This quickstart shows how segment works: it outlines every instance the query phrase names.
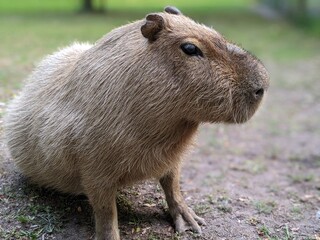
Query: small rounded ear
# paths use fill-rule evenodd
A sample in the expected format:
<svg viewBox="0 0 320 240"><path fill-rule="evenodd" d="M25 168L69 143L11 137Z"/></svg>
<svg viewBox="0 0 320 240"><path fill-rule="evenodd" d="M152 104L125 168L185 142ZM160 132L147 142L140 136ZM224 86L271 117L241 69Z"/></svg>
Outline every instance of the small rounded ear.
<svg viewBox="0 0 320 240"><path fill-rule="evenodd" d="M164 8L165 12L176 15L182 15L181 11L175 7L173 6L168 6Z"/></svg>
<svg viewBox="0 0 320 240"><path fill-rule="evenodd" d="M147 15L145 24L141 26L141 31L143 36L149 40L151 42L155 41L157 38L158 33L164 28L164 21L163 17L157 14L150 14L148 15Z"/></svg>

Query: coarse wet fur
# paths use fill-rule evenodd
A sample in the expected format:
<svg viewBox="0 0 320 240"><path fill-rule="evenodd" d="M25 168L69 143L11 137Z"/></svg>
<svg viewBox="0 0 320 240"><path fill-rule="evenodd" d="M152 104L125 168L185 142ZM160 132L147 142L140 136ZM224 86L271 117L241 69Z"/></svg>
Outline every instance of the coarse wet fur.
<svg viewBox="0 0 320 240"><path fill-rule="evenodd" d="M116 193L119 188L145 179L158 178L164 190L170 213L173 218L176 230L182 232L189 228L200 233L200 225L205 224L204 220L196 215L184 202L179 186L180 166L182 156L190 145L200 123L205 122L241 123L247 121L257 109L269 84L268 74L260 61L244 50L228 41L215 30L199 24L184 16L176 8L167 7L163 13L149 14L145 19L117 28L103 37L93 45L76 43L45 58L31 75L22 91L10 105L5 118L5 131L8 148L15 163L32 182L67 193L87 195L95 213L96 239L120 239L117 222Z"/></svg>

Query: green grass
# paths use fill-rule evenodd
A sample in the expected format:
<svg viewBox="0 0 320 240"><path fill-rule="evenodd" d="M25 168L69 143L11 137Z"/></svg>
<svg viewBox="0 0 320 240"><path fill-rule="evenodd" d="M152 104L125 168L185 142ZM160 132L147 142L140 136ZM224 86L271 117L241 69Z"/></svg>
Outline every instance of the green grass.
<svg viewBox="0 0 320 240"><path fill-rule="evenodd" d="M230 213L232 212L231 199L225 196L220 196L216 199L214 199L210 194L208 197L208 202L211 204L215 205L215 208L221 212L226 213Z"/></svg>
<svg viewBox="0 0 320 240"><path fill-rule="evenodd" d="M258 201L254 203L256 209L259 214L271 214L276 207L278 205L273 201Z"/></svg>
<svg viewBox="0 0 320 240"><path fill-rule="evenodd" d="M210 204L203 202L204 203L200 203L194 206L194 210L197 214L202 215L211 211L212 210Z"/></svg>
<svg viewBox="0 0 320 240"><path fill-rule="evenodd" d="M289 225L286 225L280 229L282 230L276 234L271 233L276 231L274 231L274 230L265 225L263 225L258 228L258 234L263 237L258 239L279 240L292 240L296 239L293 234L290 230L288 226Z"/></svg>
<svg viewBox="0 0 320 240"><path fill-rule="evenodd" d="M216 1L208 0L189 1L181 0L164 0L160 1L144 0L125 0L121 1L113 0L104 0L103 8L107 11L124 10L136 11L153 10L162 10L164 6L171 5L175 6L188 11L195 11L193 10L201 11L213 9L227 9L231 7L240 8L246 7L250 4L254 2L254 0L214 0ZM68 12L81 9L81 0L54 0L56 1L48 0L0 0L0 12L7 13L7 12L22 13L28 12L31 13L42 11L51 12L61 11L59 12ZM94 4L97 8L101 6L101 0L94 0Z"/></svg>
<svg viewBox="0 0 320 240"><path fill-rule="evenodd" d="M0 226L0 239L39 239L44 234L49 234L60 231L63 224L63 217L66 211L68 211L68 204L61 202L62 206L64 206L64 210L56 209L41 202L37 202L38 194L39 194L36 190L29 186L23 186L17 189L14 187L3 187L0 191L1 198L0 202L3 206L4 211L6 220L5 222L11 222L10 226ZM11 203L14 207L8 208ZM27 195L28 200L27 201L25 193ZM29 200L27 204L26 203Z"/></svg>
<svg viewBox="0 0 320 240"><path fill-rule="evenodd" d="M290 214L291 218L299 220L302 217L304 208L303 205L293 204L293 205L290 209Z"/></svg>
<svg viewBox="0 0 320 240"><path fill-rule="evenodd" d="M5 13L11 12L18 13L34 12L43 11L53 11L51 12L58 11L72 11L80 7L80 5L81 1L75 0L70 0L66 1L62 0L57 0L53 1L49 0L28 0L24 1L16 0L0 0L0 12Z"/></svg>
<svg viewBox="0 0 320 240"><path fill-rule="evenodd" d="M263 160L264 159L255 158L257 159L250 159L243 162L242 164L234 166L233 167L234 170L243 171L253 174L259 174L264 172L268 170L267 166L266 165Z"/></svg>
<svg viewBox="0 0 320 240"><path fill-rule="evenodd" d="M293 183L297 183L310 182L314 180L314 175L310 174L304 174L298 173L300 174L290 175L289 176L289 177Z"/></svg>

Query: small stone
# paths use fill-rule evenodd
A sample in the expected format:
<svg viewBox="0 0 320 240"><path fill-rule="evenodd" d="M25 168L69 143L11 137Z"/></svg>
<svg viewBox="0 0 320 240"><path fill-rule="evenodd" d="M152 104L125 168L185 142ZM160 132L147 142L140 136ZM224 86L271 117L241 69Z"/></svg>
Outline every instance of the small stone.
<svg viewBox="0 0 320 240"><path fill-rule="evenodd" d="M320 210L318 210L316 214L317 221L318 220L320 220Z"/></svg>
<svg viewBox="0 0 320 240"><path fill-rule="evenodd" d="M147 203L143 204L143 206L148 207L155 207L157 205L155 204L150 204Z"/></svg>

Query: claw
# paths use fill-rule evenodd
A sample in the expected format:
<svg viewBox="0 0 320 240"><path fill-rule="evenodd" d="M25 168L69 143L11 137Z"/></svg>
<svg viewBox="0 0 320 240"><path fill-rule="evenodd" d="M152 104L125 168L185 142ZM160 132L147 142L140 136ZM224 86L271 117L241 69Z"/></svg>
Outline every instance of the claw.
<svg viewBox="0 0 320 240"><path fill-rule="evenodd" d="M193 226L192 229L195 233L201 234L202 232L201 227L200 229L200 225L199 227L197 223L197 226Z"/></svg>
<svg viewBox="0 0 320 240"><path fill-rule="evenodd" d="M205 226L207 225L204 219L200 217L196 216L195 219L200 225Z"/></svg>
<svg viewBox="0 0 320 240"><path fill-rule="evenodd" d="M180 214L176 219L175 222L175 230L179 233L185 232L187 230L185 222Z"/></svg>

